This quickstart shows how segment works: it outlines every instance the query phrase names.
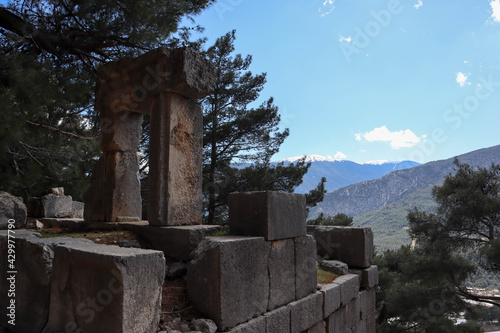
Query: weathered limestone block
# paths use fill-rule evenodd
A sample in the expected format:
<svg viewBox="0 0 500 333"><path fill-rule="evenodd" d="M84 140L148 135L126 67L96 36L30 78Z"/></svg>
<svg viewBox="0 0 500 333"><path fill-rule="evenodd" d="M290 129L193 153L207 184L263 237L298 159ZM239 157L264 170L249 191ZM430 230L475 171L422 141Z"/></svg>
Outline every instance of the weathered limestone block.
<svg viewBox="0 0 500 333"><path fill-rule="evenodd" d="M8 239L7 232L0 232L0 255L1 253L0 265L3 275L10 271L18 272L15 274L8 274L2 277L0 284L1 295L5 295L0 303L2 309L0 322L5 325L4 319L8 318L5 313L7 297L8 283L5 284L7 276L15 276L16 310L16 327L18 332L35 333L41 332L47 322L49 309L50 283L52 269L53 253L54 247L61 244L83 242L92 243L88 240L69 238L52 238L44 239L38 238L40 234L33 232L21 230L16 230L15 237L15 256L14 267L10 266L8 261L7 250Z"/></svg>
<svg viewBox="0 0 500 333"><path fill-rule="evenodd" d="M291 310L289 306L284 306L269 312L265 313L266 321L266 333L277 333L288 332L290 331L291 317Z"/></svg>
<svg viewBox="0 0 500 333"><path fill-rule="evenodd" d="M368 332L367 327L367 318L362 318L358 323L358 324L353 327L351 331L353 333L366 333Z"/></svg>
<svg viewBox="0 0 500 333"><path fill-rule="evenodd" d="M263 236L267 240L274 240L290 238L306 235L306 219L305 196L300 194L275 192L271 191L262 191L260 192L238 192L229 194L229 219L230 233L235 235L256 236Z"/></svg>
<svg viewBox="0 0 500 333"><path fill-rule="evenodd" d="M347 332L345 325L346 323L346 307L342 307L336 311L328 317L327 324L327 333Z"/></svg>
<svg viewBox="0 0 500 333"><path fill-rule="evenodd" d="M349 274L338 277L332 283L340 285L341 299L341 305L346 305L353 299L358 297L359 289L359 276L355 274Z"/></svg>
<svg viewBox="0 0 500 333"><path fill-rule="evenodd" d="M192 226L170 226L166 227L146 226L128 226L131 230L145 238L151 245L152 249L163 251L165 255L180 261L189 261L191 253L198 245L204 237L221 229L221 226L203 225L194 225Z"/></svg>
<svg viewBox="0 0 500 333"><path fill-rule="evenodd" d="M86 196L84 215L84 219L89 222L114 222L137 221L141 219L141 202L139 172L138 157L136 153L118 152L104 152L97 163L92 176L93 182Z"/></svg>
<svg viewBox="0 0 500 333"><path fill-rule="evenodd" d="M341 289L340 285L335 283L330 283L332 284L322 285L321 292L323 293L324 297L323 317L326 318L331 314L339 309L341 305Z"/></svg>
<svg viewBox="0 0 500 333"><path fill-rule="evenodd" d="M46 324L49 316L49 310L51 286L51 280L54 255L54 248L60 245L67 244L77 244L82 243L93 244L89 240L69 238L70 237L42 239L33 237L19 239L16 245L16 254L17 274L16 278L17 322L16 326L19 332L34 333L38 333L42 331Z"/></svg>
<svg viewBox="0 0 500 333"><path fill-rule="evenodd" d="M18 313L15 314L13 318L6 316L11 313L9 308L10 304L10 298L8 297L11 281L6 279L12 276L6 272L19 269L14 261L14 270L10 265L9 259L16 259L8 256L8 235L14 236L16 240L14 244L17 245L22 238L35 238L41 235L35 232L24 230L16 230L15 234L6 230L0 230L0 307L0 326L14 328L8 324L8 321L17 317ZM17 280L17 276L15 276L13 280ZM19 322L16 319L16 326ZM10 240L14 240L11 236ZM13 306L17 308L17 305Z"/></svg>
<svg viewBox="0 0 500 333"><path fill-rule="evenodd" d="M270 252L270 243L259 237L254 238L231 236L206 237L194 252L194 257L188 269L187 278L187 285L188 295L195 307L215 322L220 330L224 330L233 327L267 311L269 294L269 285L268 264Z"/></svg>
<svg viewBox="0 0 500 333"><path fill-rule="evenodd" d="M269 263L269 268L270 288L268 310L271 310L291 302L295 300L295 268L294 243L293 239L272 241Z"/></svg>
<svg viewBox="0 0 500 333"><path fill-rule="evenodd" d="M310 328L309 327L308 333L325 333L326 331L325 321L322 320L322 321L316 324Z"/></svg>
<svg viewBox="0 0 500 333"><path fill-rule="evenodd" d="M72 218L83 218L84 214L84 202L74 201L72 203Z"/></svg>
<svg viewBox="0 0 500 333"><path fill-rule="evenodd" d="M242 324L235 327L228 332L232 333L261 333L266 332L266 318L263 316L261 316Z"/></svg>
<svg viewBox="0 0 500 333"><path fill-rule="evenodd" d="M15 221L14 226L15 224L16 229L23 227L26 223L27 213L27 209L21 197L17 197L6 192L0 192L0 229L7 229L9 219L14 219Z"/></svg>
<svg viewBox="0 0 500 333"><path fill-rule="evenodd" d="M316 291L317 287L317 277L316 246L314 238L309 235L294 238L295 248L295 298L298 299L302 298Z"/></svg>
<svg viewBox="0 0 500 333"><path fill-rule="evenodd" d="M331 259L339 260L346 263L349 267L366 268L371 266L373 255L373 234L370 228L352 227L318 226L307 226L308 232L316 238L318 254L322 256L327 256Z"/></svg>
<svg viewBox="0 0 500 333"><path fill-rule="evenodd" d="M349 270L348 265L340 261L334 260L323 260L320 265L320 266L323 270L339 275L349 274Z"/></svg>
<svg viewBox="0 0 500 333"><path fill-rule="evenodd" d="M47 194L42 197L42 202L44 213L44 217L51 218L68 218L72 216L72 196L64 196L53 194Z"/></svg>
<svg viewBox="0 0 500 333"><path fill-rule="evenodd" d="M298 333L308 329L323 319L323 311L320 310L323 308L323 293L317 292L306 297L296 301L290 303L291 315L291 333Z"/></svg>
<svg viewBox="0 0 500 333"><path fill-rule="evenodd" d="M148 212L148 219L151 225L191 225L202 224L202 176L203 115L199 105L176 94L166 94L166 96L161 96L155 101L151 118L150 157L149 165Z"/></svg>
<svg viewBox="0 0 500 333"><path fill-rule="evenodd" d="M65 195L64 192L64 187L53 187L55 188L51 188L48 194L52 194L60 196L64 196Z"/></svg>
<svg viewBox="0 0 500 333"><path fill-rule="evenodd" d="M365 332L368 333L376 333L376 314L375 309L373 312L369 313L367 317L366 318L366 328Z"/></svg>
<svg viewBox="0 0 500 333"><path fill-rule="evenodd" d="M346 330L350 330L354 328L358 325L361 320L360 313L361 309L360 308L360 301L359 297L357 297L353 299L345 306L346 310Z"/></svg>
<svg viewBox="0 0 500 333"><path fill-rule="evenodd" d="M376 265L372 265L368 268L364 269L351 269L350 268L349 273L353 274L357 274L360 278L360 287L364 289L370 289L374 287L379 284L378 272L378 268Z"/></svg>
<svg viewBox="0 0 500 333"><path fill-rule="evenodd" d="M215 79L215 69L211 63L189 48L183 48L171 49L159 48L136 58L126 57L117 61L108 63L100 67L98 74L99 84L105 86L107 90L102 102L106 105L127 105L129 110L138 113L150 113L151 97L161 92L168 92L175 93L189 99L200 99L204 97L212 90Z"/></svg>
<svg viewBox="0 0 500 333"><path fill-rule="evenodd" d="M123 107L110 105L103 105L102 101L103 87L99 85L96 96L96 109L100 114L100 125L101 129L100 136L100 147L102 152L113 152L118 151L134 153L138 151L140 145L142 130L143 114L130 111Z"/></svg>
<svg viewBox="0 0 500 333"><path fill-rule="evenodd" d="M57 246L54 251L54 258L51 287L49 318L43 333L78 331L84 333L89 332L135 332L139 333L156 331L159 320L162 286L165 274L165 263L163 252L93 244L78 243Z"/></svg>
<svg viewBox="0 0 500 333"><path fill-rule="evenodd" d="M359 293L360 305L360 314L361 318L367 318L371 317L372 313L375 313L376 299L375 290L374 288L369 290L364 290Z"/></svg>

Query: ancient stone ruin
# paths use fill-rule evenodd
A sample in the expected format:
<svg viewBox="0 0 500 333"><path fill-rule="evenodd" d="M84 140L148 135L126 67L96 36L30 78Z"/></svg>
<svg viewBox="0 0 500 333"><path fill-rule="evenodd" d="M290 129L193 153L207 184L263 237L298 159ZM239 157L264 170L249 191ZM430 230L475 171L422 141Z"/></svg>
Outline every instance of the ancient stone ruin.
<svg viewBox="0 0 500 333"><path fill-rule="evenodd" d="M300 333L375 332L375 289L378 283L378 268L372 265L373 235L369 228L339 227L306 227L305 196L297 194L270 192L231 193L229 200L229 235L215 236L220 227L201 225L201 204L202 115L200 107L192 100L206 96L214 82L214 69L208 62L187 48L156 50L134 59L128 58L105 65L99 70L95 108L101 113L102 147L103 154L96 166L92 185L85 202L85 219L52 217L40 218L39 225L85 231L102 230L128 230L141 237L145 248L128 248L96 244L89 240L59 237L43 239L34 231L17 230L15 236L16 264L11 267L6 254L12 246L9 231L0 231L0 294L6 296L13 285L9 279L14 274L16 328L9 324L11 299L0 297L0 326L15 332L32 333L74 332L87 333L155 333L158 329L165 278L183 279L190 302L206 319L194 320L181 331L252 333ZM141 220L141 207L138 154L142 118L145 113L151 114L148 222ZM57 206L62 211L69 210L69 201L58 190L43 200L47 207ZM322 267L339 275L333 282L319 285L317 279L317 257L323 258Z"/></svg>
<svg viewBox="0 0 500 333"><path fill-rule="evenodd" d="M215 78L215 70L209 62L186 47L173 50L157 49L135 59L127 58L104 65L99 69L96 96L96 110L101 114L101 148L103 155L96 166L93 176L93 184L86 197L85 220L97 222L121 222L142 220L138 153L142 130L143 114L151 114L150 129L150 142L148 220L151 225L190 225L201 224L202 200L201 188L202 138L203 121L201 107L192 100L203 98L211 91Z"/></svg>

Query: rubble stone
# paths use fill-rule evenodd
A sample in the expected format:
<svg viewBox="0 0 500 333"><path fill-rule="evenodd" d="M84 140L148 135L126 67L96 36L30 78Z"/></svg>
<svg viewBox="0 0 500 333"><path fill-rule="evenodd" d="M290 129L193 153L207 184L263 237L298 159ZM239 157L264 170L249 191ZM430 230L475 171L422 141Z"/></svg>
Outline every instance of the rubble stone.
<svg viewBox="0 0 500 333"><path fill-rule="evenodd" d="M27 213L27 209L22 199L11 194L6 192L0 192L0 229L7 229L10 219L14 219L14 226L18 229L22 227L26 224Z"/></svg>

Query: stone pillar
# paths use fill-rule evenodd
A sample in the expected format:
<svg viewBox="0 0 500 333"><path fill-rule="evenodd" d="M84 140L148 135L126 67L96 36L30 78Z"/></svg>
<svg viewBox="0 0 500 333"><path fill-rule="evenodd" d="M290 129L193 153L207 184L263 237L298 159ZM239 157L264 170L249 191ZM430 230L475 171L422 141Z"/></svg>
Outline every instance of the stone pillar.
<svg viewBox="0 0 500 333"><path fill-rule="evenodd" d="M149 185L148 218L151 225L186 225L201 224L202 214L202 181L201 177L202 159L202 151L203 119L201 107L195 103L177 94L168 93L161 96L156 100L151 117L150 155L149 170Z"/></svg>
<svg viewBox="0 0 500 333"><path fill-rule="evenodd" d="M151 113L150 157L148 209L150 224L159 226L200 224L202 211L202 179L201 170L202 148L202 109L191 100L205 97L212 89L215 79L215 70L209 62L194 52L186 48L170 50L160 48L137 58L127 58L104 65L99 69L96 96L96 110L101 113L101 148L103 154L94 171L92 185L86 197L85 220L96 222L115 222L137 220L141 219L141 203L138 159L137 154L140 142L142 117L143 113Z"/></svg>

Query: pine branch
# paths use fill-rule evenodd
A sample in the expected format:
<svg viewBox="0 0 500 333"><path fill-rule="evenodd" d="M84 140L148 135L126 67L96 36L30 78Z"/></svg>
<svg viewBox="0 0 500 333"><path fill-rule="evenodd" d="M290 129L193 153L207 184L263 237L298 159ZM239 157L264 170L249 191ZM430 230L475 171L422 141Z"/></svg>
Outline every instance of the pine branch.
<svg viewBox="0 0 500 333"><path fill-rule="evenodd" d="M27 147L23 142L19 141L19 142L27 154L36 162L41 166L44 167L44 164L43 164L35 157L31 154L27 148Z"/></svg>
<svg viewBox="0 0 500 333"><path fill-rule="evenodd" d="M97 138L95 137L86 137L78 135L74 133L63 131L57 128L51 126L45 125L39 123L35 123L28 120L26 120L26 123L34 127L39 127L55 132L69 136L80 139L85 140L93 140Z"/></svg>
<svg viewBox="0 0 500 333"><path fill-rule="evenodd" d="M498 296L490 296L473 294L464 289L459 286L457 286L457 288L460 294L464 297L471 300L490 304L500 307L500 297Z"/></svg>

